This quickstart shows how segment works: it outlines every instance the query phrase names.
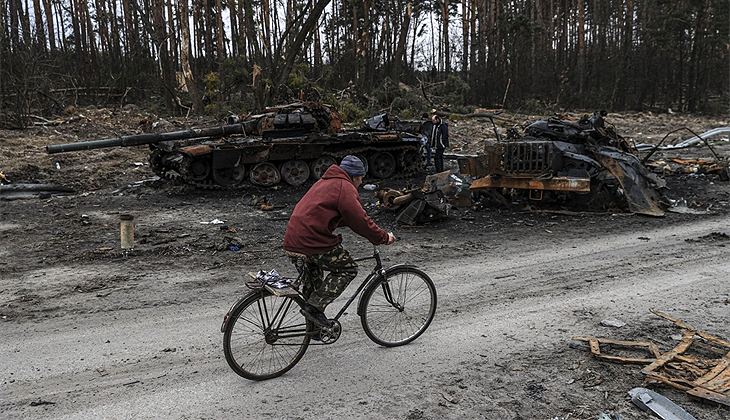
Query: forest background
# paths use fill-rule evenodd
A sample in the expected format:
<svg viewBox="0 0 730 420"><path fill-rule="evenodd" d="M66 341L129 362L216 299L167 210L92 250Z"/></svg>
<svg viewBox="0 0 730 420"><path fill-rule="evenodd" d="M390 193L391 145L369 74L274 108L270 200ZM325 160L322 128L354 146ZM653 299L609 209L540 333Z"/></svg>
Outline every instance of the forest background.
<svg viewBox="0 0 730 420"><path fill-rule="evenodd" d="M730 0L439 0L435 1L335 0L0 0L0 125L27 126L30 113L58 114L69 106L123 106L132 102L173 115L209 114L216 116L249 112L276 103L281 85L288 85L295 94L308 85L317 86L326 101L337 106L346 120L352 121L385 109L405 119L435 107L456 112L470 112L474 107L537 110L571 108L622 110L670 109L718 114L727 113L730 105Z"/></svg>

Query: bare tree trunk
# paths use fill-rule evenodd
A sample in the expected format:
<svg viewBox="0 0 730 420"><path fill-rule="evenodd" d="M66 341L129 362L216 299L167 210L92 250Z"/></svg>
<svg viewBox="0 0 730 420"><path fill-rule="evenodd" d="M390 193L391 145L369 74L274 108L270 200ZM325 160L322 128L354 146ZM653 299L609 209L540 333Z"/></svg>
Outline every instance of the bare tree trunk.
<svg viewBox="0 0 730 420"><path fill-rule="evenodd" d="M222 12L222 4L221 0L216 0L216 12L217 34L217 55L218 61L224 61L226 54L225 55L224 35L223 23Z"/></svg>
<svg viewBox="0 0 730 420"><path fill-rule="evenodd" d="M212 33L215 29L214 21L211 10L210 0L203 0L203 7L204 23L201 22L202 25L200 29L203 32L205 44L205 56L207 64L207 71L213 69L211 65L214 59L213 46L213 40Z"/></svg>
<svg viewBox="0 0 730 420"><path fill-rule="evenodd" d="M284 63L276 78L273 79L279 84L284 84L293 66L300 49L305 40L317 23L324 9L331 0L318 0L315 4L312 11L303 24L298 33L293 44L291 45L286 54Z"/></svg>
<svg viewBox="0 0 730 420"><path fill-rule="evenodd" d="M578 16L578 66L579 88L579 97L581 97L584 92L585 68L585 16L583 0L577 0Z"/></svg>
<svg viewBox="0 0 730 420"><path fill-rule="evenodd" d="M202 105L200 95L198 91L192 70L189 63L190 42L189 23L188 0L178 0L177 7L180 13L180 26L182 34L182 43L180 51L180 59L183 73L186 85L193 107L193 113L199 113L202 109Z"/></svg>
<svg viewBox="0 0 730 420"><path fill-rule="evenodd" d="M174 88L170 74L170 67L169 53L166 40L167 36L165 30L166 28L164 16L164 0L154 0L151 6L152 21L154 26L154 36L153 41L158 49L158 55L157 60L159 67L161 87L163 92L161 92L165 99L165 104L168 110L173 110L174 103L173 98L174 95L172 89Z"/></svg>
<svg viewBox="0 0 730 420"><path fill-rule="evenodd" d="M169 0L166 0L167 11L167 15L169 39L169 52L171 63L177 63L178 61L177 50L178 52L177 39L175 25L175 14L173 10L173 1ZM174 75L175 65L171 65L172 70Z"/></svg>
<svg viewBox="0 0 730 420"><path fill-rule="evenodd" d="M51 7L50 0L43 0L44 9L46 17L46 22L48 29L48 34L49 46L51 53L55 52L56 47L55 42L54 25L52 8Z"/></svg>
<svg viewBox="0 0 730 420"><path fill-rule="evenodd" d="M400 79L408 34L410 25L412 10L412 3L409 1L406 6L406 11L402 25L400 29L399 37L397 47L393 57L394 67L393 75L395 81L399 81Z"/></svg>
<svg viewBox="0 0 730 420"><path fill-rule="evenodd" d="M315 79L319 79L322 69L323 63L322 50L320 38L320 32L318 28L315 30L313 35L314 39L314 46L313 59L314 63L313 70L313 75Z"/></svg>
<svg viewBox="0 0 730 420"><path fill-rule="evenodd" d="M42 14L41 9L40 0L33 0L34 10L36 39L41 46L44 51L45 49L46 40L45 35L45 30L43 24Z"/></svg>
<svg viewBox="0 0 730 420"><path fill-rule="evenodd" d="M442 28L443 32L442 37L443 48L443 52L444 72L448 74L451 72L450 48L449 33L449 0L443 0L442 17Z"/></svg>
<svg viewBox="0 0 730 420"><path fill-rule="evenodd" d="M469 21L468 19L470 11L470 4L469 0L462 0L462 46L462 65L461 72L465 77L468 69L469 57Z"/></svg>

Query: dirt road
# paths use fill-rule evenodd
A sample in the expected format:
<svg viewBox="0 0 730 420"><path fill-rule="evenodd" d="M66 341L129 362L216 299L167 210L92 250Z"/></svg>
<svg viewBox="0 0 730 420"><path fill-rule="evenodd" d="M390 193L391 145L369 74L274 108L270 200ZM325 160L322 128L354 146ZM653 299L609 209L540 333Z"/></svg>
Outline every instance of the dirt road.
<svg viewBox="0 0 730 420"><path fill-rule="evenodd" d="M364 190L360 198L377 223L398 235L401 241L382 249L387 264L413 262L432 276L440 296L436 318L424 335L410 345L385 350L367 339L353 308L342 318L343 334L332 346L311 346L300 363L281 378L259 383L237 377L225 362L219 328L224 314L245 288L246 272L276 267L293 274L280 246L289 214L307 188L247 189L239 191L203 191L156 182L134 183L152 177L143 148L115 149L49 157L42 151L45 144L104 137L116 130L92 119L85 124L29 133L0 132L0 168L14 182L55 182L77 189L74 196L0 202L0 418L58 419L143 418L186 419L257 418L554 419L596 419L600 413L620 413L623 419L650 419L627 399L627 391L643 384L639 367L595 360L586 349L568 345L575 335L652 341L665 351L675 346L679 329L648 311L653 307L708 333L730 340L730 257L730 185L709 174L668 175L668 198L687 202L689 214L668 213L663 219L624 214L554 214L519 205L510 209L484 208L453 211L446 220L421 227L398 226L393 213L371 205L372 195ZM730 419L730 410L694 400L671 387L651 386L701 420ZM135 214L135 251L125 253L119 249L119 214ZM371 252L363 239L345 231L345 245L355 255ZM264 212L252 204L264 196L277 208ZM618 328L600 326L605 318L616 318L628 324ZM468 125L458 143L470 137ZM364 262L359 279L370 269ZM717 148L726 157L727 146Z"/></svg>
<svg viewBox="0 0 730 420"><path fill-rule="evenodd" d="M178 266L148 252L98 260L71 260L48 267L31 258L19 274L2 275L3 303L19 312L5 311L1 346L4 395L0 416L7 418L338 418L567 418L595 418L601 412L619 412L626 418L646 418L626 400L626 391L642 383L638 368L594 361L582 350L567 347L572 335L594 335L625 339L650 338L671 348L674 327L649 313L649 307L667 312L706 332L727 338L730 301L727 279L730 271L726 242L697 239L728 228L728 216L702 217L671 214L667 220L605 215L578 219L545 215L528 226L496 226L480 220L445 223L435 229L422 228L400 229L401 241L383 250L391 263L413 261L433 276L439 295L439 308L433 324L422 338L403 348L383 349L368 341L354 312L343 317L344 335L332 346L312 346L298 366L281 378L257 384L236 376L224 362L219 329L222 316L242 290L242 273L268 266L288 267L281 257L235 266ZM727 411L692 401L681 393L666 388L661 391L700 419L730 418ZM481 232L464 235L450 230L458 223L480 224ZM621 329L602 327L599 322L610 316L629 323ZM349 234L345 239L357 252L366 253L368 246ZM589 237L575 233L585 223L603 226ZM155 212L158 220L174 220L176 209ZM3 222L1 232L23 231L18 223ZM8 303L8 296L25 296L36 304Z"/></svg>

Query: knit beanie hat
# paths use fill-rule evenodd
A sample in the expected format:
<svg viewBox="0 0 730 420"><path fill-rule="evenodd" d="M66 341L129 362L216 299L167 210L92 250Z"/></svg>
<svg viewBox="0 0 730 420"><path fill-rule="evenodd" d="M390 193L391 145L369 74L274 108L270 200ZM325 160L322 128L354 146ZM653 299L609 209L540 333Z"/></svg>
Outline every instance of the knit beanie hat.
<svg viewBox="0 0 730 420"><path fill-rule="evenodd" d="M339 166L349 175L352 177L363 176L365 175L365 169L364 165L360 159L352 155L348 155L344 157Z"/></svg>

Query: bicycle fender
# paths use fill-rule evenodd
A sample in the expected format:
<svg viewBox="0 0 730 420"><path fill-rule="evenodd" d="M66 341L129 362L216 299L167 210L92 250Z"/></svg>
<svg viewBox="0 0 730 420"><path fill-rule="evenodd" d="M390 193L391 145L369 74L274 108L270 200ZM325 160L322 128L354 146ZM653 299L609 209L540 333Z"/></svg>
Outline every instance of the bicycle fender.
<svg viewBox="0 0 730 420"><path fill-rule="evenodd" d="M386 269L386 275L397 269L403 268L407 268L418 269L418 267L412 264L396 264L398 265L394 265Z"/></svg>
<svg viewBox="0 0 730 420"><path fill-rule="evenodd" d="M416 265L410 264L397 264L385 269L385 275L386 277L395 270L404 268L413 269L420 271ZM358 303L357 312L358 316L362 316L364 308L362 296L363 296L367 293L362 293L359 298ZM365 290L366 291L375 286L373 285L381 278L381 274L373 275L373 278L369 280L371 284L366 287Z"/></svg>

